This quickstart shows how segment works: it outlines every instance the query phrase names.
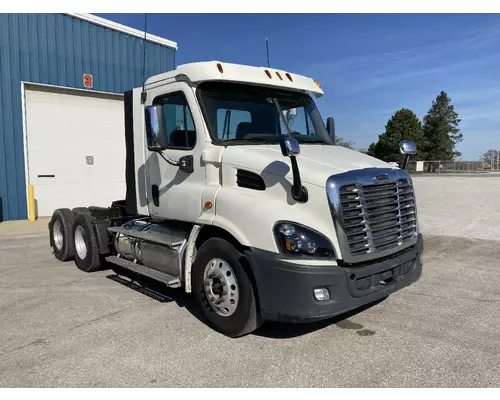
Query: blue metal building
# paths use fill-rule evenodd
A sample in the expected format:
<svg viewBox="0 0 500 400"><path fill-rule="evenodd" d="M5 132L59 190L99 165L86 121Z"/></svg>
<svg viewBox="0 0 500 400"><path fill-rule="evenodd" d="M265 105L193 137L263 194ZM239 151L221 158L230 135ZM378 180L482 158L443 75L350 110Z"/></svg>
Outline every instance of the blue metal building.
<svg viewBox="0 0 500 400"><path fill-rule="evenodd" d="M0 14L0 220L26 219L28 215L27 207L26 154L23 132L23 82L109 93L122 93L132 88L141 86L143 81L143 67L144 33L140 31L88 14ZM148 34L146 42L147 46L146 77L175 68L176 43Z"/></svg>

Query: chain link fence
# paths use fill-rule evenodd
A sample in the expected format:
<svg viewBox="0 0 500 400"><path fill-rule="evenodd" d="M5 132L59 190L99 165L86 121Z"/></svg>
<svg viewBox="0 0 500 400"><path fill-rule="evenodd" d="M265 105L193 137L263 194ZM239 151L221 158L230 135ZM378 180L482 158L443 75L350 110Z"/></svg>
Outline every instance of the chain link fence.
<svg viewBox="0 0 500 400"><path fill-rule="evenodd" d="M471 174L486 173L493 171L500 171L500 165L486 163L479 161L420 161L410 160L408 167L408 171L412 173L419 173L426 174L424 173L434 174L457 173L467 173Z"/></svg>

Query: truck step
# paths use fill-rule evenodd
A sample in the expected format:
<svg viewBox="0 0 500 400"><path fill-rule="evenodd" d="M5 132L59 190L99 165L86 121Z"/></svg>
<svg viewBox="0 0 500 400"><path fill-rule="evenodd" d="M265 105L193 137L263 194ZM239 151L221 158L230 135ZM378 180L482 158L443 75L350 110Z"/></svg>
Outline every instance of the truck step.
<svg viewBox="0 0 500 400"><path fill-rule="evenodd" d="M114 233L118 233L135 238L156 243L164 245L172 248L177 247L181 245L185 242L185 238L183 238L178 235L173 234L171 235L166 235L162 233L157 233L153 231L139 231L121 228L122 227L109 227L107 231Z"/></svg>
<svg viewBox="0 0 500 400"><path fill-rule="evenodd" d="M133 262L125 259L121 257L113 256L105 257L106 261L137 273L148 277L164 283L169 287L173 288L177 288L181 286L180 279L177 277Z"/></svg>

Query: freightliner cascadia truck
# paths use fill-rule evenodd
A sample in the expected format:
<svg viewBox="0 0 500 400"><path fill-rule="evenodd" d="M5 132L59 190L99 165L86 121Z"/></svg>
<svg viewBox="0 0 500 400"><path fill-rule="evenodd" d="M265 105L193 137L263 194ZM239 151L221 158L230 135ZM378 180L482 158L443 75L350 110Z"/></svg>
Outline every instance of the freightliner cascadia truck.
<svg viewBox="0 0 500 400"><path fill-rule="evenodd" d="M63 261L73 260L80 270L90 272L116 265L122 270L150 278L193 295L211 328L230 337L239 337L256 330L267 320L295 322L308 322L329 318L380 300L418 280L422 272L423 240L419 228L413 182L407 170L409 156L416 153L415 143L401 141L401 169L354 150L334 145L333 117L325 124L313 99L324 95L320 84L311 78L280 70L212 61L180 65L175 70L148 78L143 85L124 94L126 165L126 193L107 207L90 206L56 209L49 223L50 244L57 259Z"/></svg>

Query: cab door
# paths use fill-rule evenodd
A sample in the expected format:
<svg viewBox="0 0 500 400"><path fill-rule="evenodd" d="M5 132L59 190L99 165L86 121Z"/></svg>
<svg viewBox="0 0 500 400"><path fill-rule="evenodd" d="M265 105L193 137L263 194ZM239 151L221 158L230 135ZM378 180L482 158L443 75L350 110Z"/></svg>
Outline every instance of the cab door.
<svg viewBox="0 0 500 400"><path fill-rule="evenodd" d="M146 150L146 161L148 205L150 215L157 218L193 222L198 219L202 211L201 206L203 189L205 184L205 175L204 168L201 164L201 153L204 137L203 126L193 91L186 83L176 82L159 88L148 90L148 103L161 106L163 113L163 134L162 142L165 143L163 151L159 152ZM184 160L188 165L191 161L192 171L172 164Z"/></svg>

